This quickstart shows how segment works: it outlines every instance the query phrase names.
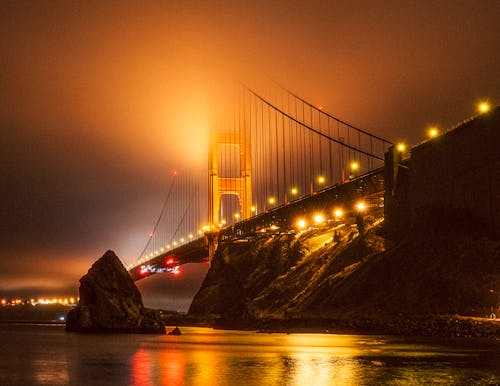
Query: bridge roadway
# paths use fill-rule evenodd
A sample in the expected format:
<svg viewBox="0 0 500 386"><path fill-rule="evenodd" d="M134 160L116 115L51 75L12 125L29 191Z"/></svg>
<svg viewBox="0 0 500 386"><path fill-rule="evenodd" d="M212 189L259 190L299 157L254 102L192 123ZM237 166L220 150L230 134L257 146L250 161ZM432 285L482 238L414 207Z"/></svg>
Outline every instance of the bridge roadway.
<svg viewBox="0 0 500 386"><path fill-rule="evenodd" d="M384 168L382 167L350 180L341 184L335 185L272 209L227 227L220 229L218 237L219 242L233 242L237 240L246 240L267 229L278 231L294 229L297 218L308 217L317 212L330 213L337 207L341 207L346 214L350 211L354 211L355 202L362 199L368 209L383 206L384 186ZM180 265L188 263L209 263L209 245L207 235L153 257L149 260L129 269L130 276L136 281L161 272L171 272L175 273Z"/></svg>

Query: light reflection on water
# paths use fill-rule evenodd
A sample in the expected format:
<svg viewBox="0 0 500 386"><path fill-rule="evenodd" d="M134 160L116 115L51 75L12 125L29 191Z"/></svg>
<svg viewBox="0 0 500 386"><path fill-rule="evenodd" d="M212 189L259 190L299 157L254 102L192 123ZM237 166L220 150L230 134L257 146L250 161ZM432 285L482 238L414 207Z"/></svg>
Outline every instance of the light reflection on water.
<svg viewBox="0 0 500 386"><path fill-rule="evenodd" d="M180 385L362 385L385 384L393 385L440 384L500 384L500 343L461 340L449 342L381 336L318 334L264 334L236 331L222 331L200 328L182 328L182 336L121 335L94 335L66 334L61 326L0 325L0 385Z"/></svg>

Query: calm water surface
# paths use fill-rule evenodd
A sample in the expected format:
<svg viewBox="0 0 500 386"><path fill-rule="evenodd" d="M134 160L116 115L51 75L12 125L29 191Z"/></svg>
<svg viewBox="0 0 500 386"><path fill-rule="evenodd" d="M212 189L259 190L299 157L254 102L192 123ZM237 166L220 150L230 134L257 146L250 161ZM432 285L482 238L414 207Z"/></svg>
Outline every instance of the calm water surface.
<svg viewBox="0 0 500 386"><path fill-rule="evenodd" d="M500 385L500 343L463 340L444 341L382 336L319 334L265 334L237 331L223 331L204 328L182 328L182 336L121 335L84 335L64 332L64 326L0 324L0 385L263 385L417 385L421 384Z"/></svg>

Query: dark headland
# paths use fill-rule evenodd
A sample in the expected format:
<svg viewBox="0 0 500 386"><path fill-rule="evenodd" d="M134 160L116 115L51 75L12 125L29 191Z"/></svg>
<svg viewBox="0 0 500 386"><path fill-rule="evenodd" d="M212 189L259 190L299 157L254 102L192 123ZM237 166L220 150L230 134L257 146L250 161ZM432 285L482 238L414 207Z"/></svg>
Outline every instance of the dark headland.
<svg viewBox="0 0 500 386"><path fill-rule="evenodd" d="M189 316L215 320L215 326L223 328L249 328L270 331L291 331L303 329L322 331L350 331L409 335L486 337L500 339L500 319L492 320L492 316L500 317L500 244L499 240L500 154L498 150L500 127L500 106L488 113L467 121L439 137L412 148L410 156L402 160L394 148L386 154L384 208L369 210L359 218L346 218L342 227L335 223L292 234L285 232L254 238L247 242L219 244L210 269L189 310Z"/></svg>
<svg viewBox="0 0 500 386"><path fill-rule="evenodd" d="M377 217L367 218L365 232L361 235L355 226L344 227L338 242L331 241L333 233L328 227L307 232L301 235L277 235L272 238L228 245L218 250L206 278L194 299L189 311L189 316L215 320L215 326L222 328L247 328L268 331L341 331L409 335L438 336L463 336L500 338L500 323L486 319L494 306L498 307L498 293L490 290L498 287L500 280L500 244L478 234L473 224L463 221L452 227L446 226L452 213L440 213L424 220L409 230L407 236L397 244L387 247L384 238L384 227Z"/></svg>

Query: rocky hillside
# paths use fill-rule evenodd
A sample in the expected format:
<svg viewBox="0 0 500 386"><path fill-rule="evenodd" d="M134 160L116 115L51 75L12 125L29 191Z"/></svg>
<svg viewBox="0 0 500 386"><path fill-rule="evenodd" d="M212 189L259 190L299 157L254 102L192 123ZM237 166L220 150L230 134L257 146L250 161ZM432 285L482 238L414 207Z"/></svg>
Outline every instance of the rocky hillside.
<svg viewBox="0 0 500 386"><path fill-rule="evenodd" d="M479 227L464 218L458 218L454 213L434 212L429 216L423 215L420 222L410 229L404 239L388 247L383 236L382 213L364 217L364 225L347 220L345 224L333 223L324 227L296 233L277 234L244 242L236 242L220 245L206 278L194 299L189 312L193 316L220 318L230 326L252 325L263 320L301 320L302 325L308 320L351 320L365 318L376 320L380 318L431 315L451 315L486 316L500 305L500 243L483 236Z"/></svg>

